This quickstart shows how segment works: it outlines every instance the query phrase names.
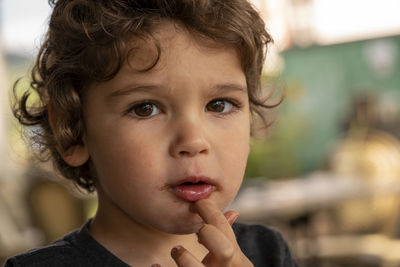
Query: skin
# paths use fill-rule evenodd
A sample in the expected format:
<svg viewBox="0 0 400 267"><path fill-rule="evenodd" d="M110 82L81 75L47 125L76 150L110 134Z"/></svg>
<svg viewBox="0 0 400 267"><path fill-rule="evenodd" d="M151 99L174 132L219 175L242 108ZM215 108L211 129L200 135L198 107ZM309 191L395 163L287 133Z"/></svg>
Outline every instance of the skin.
<svg viewBox="0 0 400 267"><path fill-rule="evenodd" d="M189 251L181 246L174 247L171 253L172 256L179 267L189 266L193 267L200 266L254 266L241 251L239 246L236 241L235 235L231 226L238 217L238 213L234 211L229 211L224 214L208 199L198 201L194 204L194 208L202 218L205 223L198 233L198 241L206 247L210 252L205 256L201 262Z"/></svg>
<svg viewBox="0 0 400 267"><path fill-rule="evenodd" d="M160 60L154 68L146 72L136 71L151 64L155 54L150 45L132 41L132 47L139 47L138 51L112 80L92 85L88 90L85 110L86 130L82 146L75 146L63 156L66 162L75 167L88 161L97 179L97 187L99 208L90 228L90 233L96 240L126 263L139 266L151 266L156 263L165 266L252 266L237 245L231 226L238 214L233 211L222 213L235 196L241 184L249 152L250 116L245 77L236 51L232 48L200 41L178 25L167 24L155 30L154 35L160 42L162 51ZM194 203L180 199L171 190L171 186L189 176L206 176L213 182L214 190L208 198Z"/></svg>

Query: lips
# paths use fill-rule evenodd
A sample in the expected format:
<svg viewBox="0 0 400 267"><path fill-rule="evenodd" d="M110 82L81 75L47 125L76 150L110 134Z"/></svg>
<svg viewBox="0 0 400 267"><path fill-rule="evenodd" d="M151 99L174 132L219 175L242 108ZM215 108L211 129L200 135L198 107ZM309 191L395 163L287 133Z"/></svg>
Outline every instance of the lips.
<svg viewBox="0 0 400 267"><path fill-rule="evenodd" d="M174 185L170 187L172 191L176 196L185 201L191 202L195 202L199 200L208 198L212 193L215 189L214 183L207 177L187 177Z"/></svg>

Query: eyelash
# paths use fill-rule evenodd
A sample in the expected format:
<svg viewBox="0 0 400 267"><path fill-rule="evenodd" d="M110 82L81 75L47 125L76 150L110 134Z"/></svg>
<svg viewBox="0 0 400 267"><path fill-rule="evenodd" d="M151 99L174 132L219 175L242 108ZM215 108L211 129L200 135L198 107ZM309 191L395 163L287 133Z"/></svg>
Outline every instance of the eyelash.
<svg viewBox="0 0 400 267"><path fill-rule="evenodd" d="M152 117L162 112L162 109L160 108L160 104L152 100L145 100L138 102L131 105L125 113L130 114L134 117L140 119L147 119ZM232 105L231 109L229 111L225 112L218 112L208 111L215 113L219 115L228 115L240 109L241 109L242 105L237 101L231 98L218 98L212 100L206 104L205 109L207 112L207 106L211 104L215 103L219 101ZM150 105L153 107L150 114L146 116L141 116L137 114L134 110L137 108L144 107L144 105ZM153 114L154 110L154 106L158 110L156 114Z"/></svg>

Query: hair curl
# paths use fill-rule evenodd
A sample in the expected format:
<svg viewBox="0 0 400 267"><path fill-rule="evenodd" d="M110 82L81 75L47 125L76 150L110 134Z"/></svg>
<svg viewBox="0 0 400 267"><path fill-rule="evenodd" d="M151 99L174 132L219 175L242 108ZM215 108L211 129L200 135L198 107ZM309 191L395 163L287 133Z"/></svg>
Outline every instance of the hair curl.
<svg viewBox="0 0 400 267"><path fill-rule="evenodd" d="M54 8L49 22L49 28L38 54L35 65L31 73L31 88L39 94L39 102L28 106L31 90L26 90L24 94L16 100L13 109L15 117L25 126L38 126L38 130L32 140L39 146L38 156L45 161L51 158L56 168L67 178L72 180L79 186L89 191L95 191L95 183L90 173L88 164L78 167L69 166L62 158L59 151L66 151L73 146L82 144L82 137L85 130L83 111L85 88L93 82L101 82L111 79L117 74L125 60L127 43L134 37L153 41L157 48L159 59L161 48L151 34L154 27L168 21L176 22L184 26L197 36L222 44L233 46L238 52L246 78L251 111L260 114L259 108L270 108L276 105L267 105L260 99L261 83L261 74L267 48L272 39L266 30L263 20L247 0L112 0L49 0L49 4ZM49 119L49 108L54 117L52 126ZM17 85L17 81L14 86L14 96Z"/></svg>

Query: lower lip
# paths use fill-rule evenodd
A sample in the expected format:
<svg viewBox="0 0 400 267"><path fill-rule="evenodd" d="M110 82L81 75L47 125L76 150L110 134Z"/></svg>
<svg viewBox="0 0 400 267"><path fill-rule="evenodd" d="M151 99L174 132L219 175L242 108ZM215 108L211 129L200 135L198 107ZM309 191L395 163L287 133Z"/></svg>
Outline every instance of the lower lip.
<svg viewBox="0 0 400 267"><path fill-rule="evenodd" d="M183 200L190 202L195 202L199 200L208 198L214 190L215 186L208 184L190 184L190 185L188 185L184 184L173 187L172 189L176 196L177 196Z"/></svg>

